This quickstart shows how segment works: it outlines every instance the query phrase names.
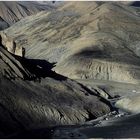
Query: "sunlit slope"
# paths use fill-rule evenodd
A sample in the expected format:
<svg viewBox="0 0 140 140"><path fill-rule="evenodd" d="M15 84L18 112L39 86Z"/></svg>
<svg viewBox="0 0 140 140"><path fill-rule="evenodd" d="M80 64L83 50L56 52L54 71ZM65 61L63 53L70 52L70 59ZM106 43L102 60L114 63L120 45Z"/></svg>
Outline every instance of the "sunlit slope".
<svg viewBox="0 0 140 140"><path fill-rule="evenodd" d="M53 9L53 6L47 5L43 5L36 2L29 2L25 1L27 2L20 1L16 2L18 1L0 1L0 30L4 29L8 27L14 23L27 16L35 14L39 12L40 11L44 10L49 11Z"/></svg>
<svg viewBox="0 0 140 140"><path fill-rule="evenodd" d="M102 80L107 80L130 83L138 83L140 76L140 60L139 56L140 54L139 50L140 32L140 19L139 8L136 9L132 7L125 5L113 2L104 3L100 2L99 3L93 2L65 2L65 4L59 7L56 11L48 12L41 12L36 15L31 16L26 18L15 24L10 28L6 30L2 33L3 42L6 42L7 38L13 39L17 46L25 48L25 57L35 59L44 59L56 63L55 71L68 77L75 79L85 79L90 78ZM8 48L10 46L4 45Z"/></svg>

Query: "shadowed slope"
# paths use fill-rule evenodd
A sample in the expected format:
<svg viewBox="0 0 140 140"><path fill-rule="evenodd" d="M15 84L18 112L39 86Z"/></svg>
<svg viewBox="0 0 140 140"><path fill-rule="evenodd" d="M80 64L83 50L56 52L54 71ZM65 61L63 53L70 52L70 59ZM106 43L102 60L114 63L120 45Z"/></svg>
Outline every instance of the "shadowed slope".
<svg viewBox="0 0 140 140"><path fill-rule="evenodd" d="M94 92L89 92L79 84L67 78L57 74L51 70L52 66L45 61L41 60L30 60L23 58L15 57L5 50L4 48L0 47L0 109L0 137L3 138L6 136L15 134L22 131L27 130L60 125L79 124L88 120L93 119L106 113L110 112L110 106L109 106L97 96L96 96Z"/></svg>

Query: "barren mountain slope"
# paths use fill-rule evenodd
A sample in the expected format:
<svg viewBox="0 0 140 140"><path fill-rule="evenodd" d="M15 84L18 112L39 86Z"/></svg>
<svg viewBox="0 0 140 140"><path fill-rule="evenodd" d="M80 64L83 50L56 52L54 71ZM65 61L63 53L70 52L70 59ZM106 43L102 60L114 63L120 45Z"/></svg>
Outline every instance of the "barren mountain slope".
<svg viewBox="0 0 140 140"><path fill-rule="evenodd" d="M23 1L19 2L15 1L0 1L0 30L7 28L9 26L18 21L24 17L34 14L38 13L40 11L45 10L49 11L53 9L55 7L48 5L43 5L36 2L27 2Z"/></svg>
<svg viewBox="0 0 140 140"><path fill-rule="evenodd" d="M92 92L83 86L67 78L57 74L50 70L50 66L48 62L41 60L34 60L17 57L12 55L0 46L0 138L3 138L18 132L33 129L38 129L44 127L54 126L61 125L66 125L79 124L89 120L94 119L107 113L110 112L110 104L98 96L96 92Z"/></svg>
<svg viewBox="0 0 140 140"><path fill-rule="evenodd" d="M140 19L139 8L136 9L132 7L113 2L104 3L88 2L65 2L64 5L59 7L56 11L49 12L41 12L36 15L31 16L26 18L15 24L10 28L6 30L1 33L2 39L3 44L10 50L14 53L12 49L14 45L6 45L8 38L15 42L15 46L18 48L25 48L25 57L35 59L43 59L52 62L56 63L55 71L68 77L75 79L83 79L90 78L102 80L108 80L121 82L134 83L139 83L140 75L140 55L139 50L140 26Z"/></svg>

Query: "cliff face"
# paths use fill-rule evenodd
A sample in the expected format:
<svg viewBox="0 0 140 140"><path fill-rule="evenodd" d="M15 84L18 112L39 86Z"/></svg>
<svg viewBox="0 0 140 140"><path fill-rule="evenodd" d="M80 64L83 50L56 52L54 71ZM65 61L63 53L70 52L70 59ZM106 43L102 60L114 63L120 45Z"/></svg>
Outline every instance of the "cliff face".
<svg viewBox="0 0 140 140"><path fill-rule="evenodd" d="M11 79L19 77L23 79L30 78L32 77L32 75L27 69L23 67L20 61L19 61L6 50L1 46L0 47L0 56L1 60L0 60L1 62L0 73L7 77L7 78Z"/></svg>
<svg viewBox="0 0 140 140"><path fill-rule="evenodd" d="M21 46L17 46L19 45L13 40L15 39L11 39L13 38L7 36L7 35L3 33L2 32L0 36L1 40L1 45L3 45L7 51L18 56L24 57L25 53L25 49Z"/></svg>
<svg viewBox="0 0 140 140"><path fill-rule="evenodd" d="M140 65L139 50L140 26L139 28L140 20L139 9L129 6L118 3L109 2L107 3L98 2L100 3L92 2L68 2L58 7L56 11L48 12L50 13L44 11L30 17L28 17L22 20L3 32L6 36L10 36L17 43L20 48L25 48L25 57L36 59L44 59L50 62L56 63L56 67L54 69L56 72L64 75L70 78L77 79L86 79L90 78L102 80L106 80L122 82L135 83L139 83L140 75L139 71Z"/></svg>

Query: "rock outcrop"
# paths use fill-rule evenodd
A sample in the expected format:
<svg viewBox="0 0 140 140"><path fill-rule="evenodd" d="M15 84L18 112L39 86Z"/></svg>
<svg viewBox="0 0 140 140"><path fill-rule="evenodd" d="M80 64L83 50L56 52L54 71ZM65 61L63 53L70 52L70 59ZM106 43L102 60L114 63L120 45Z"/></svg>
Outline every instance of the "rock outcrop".
<svg viewBox="0 0 140 140"><path fill-rule="evenodd" d="M25 53L25 49L23 47L19 46L18 45L14 40L15 39L11 39L13 38L7 36L7 35L3 33L2 32L0 36L1 40L1 44L7 49L7 51L15 55L19 56L24 57Z"/></svg>
<svg viewBox="0 0 140 140"><path fill-rule="evenodd" d="M27 79L25 78L30 79L33 75L25 68L24 68L20 62L6 50L1 46L0 47L0 65L1 65L0 69L0 73L7 77L7 78L12 79L18 77L22 78L23 79Z"/></svg>

